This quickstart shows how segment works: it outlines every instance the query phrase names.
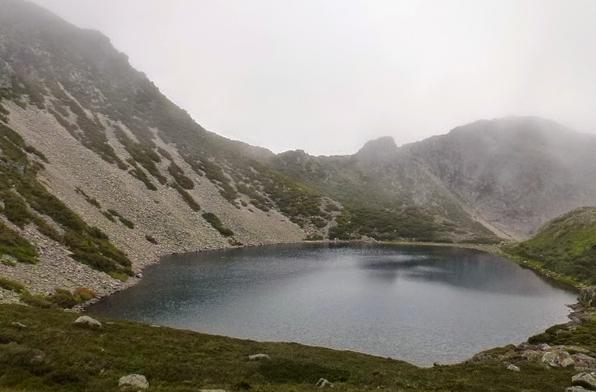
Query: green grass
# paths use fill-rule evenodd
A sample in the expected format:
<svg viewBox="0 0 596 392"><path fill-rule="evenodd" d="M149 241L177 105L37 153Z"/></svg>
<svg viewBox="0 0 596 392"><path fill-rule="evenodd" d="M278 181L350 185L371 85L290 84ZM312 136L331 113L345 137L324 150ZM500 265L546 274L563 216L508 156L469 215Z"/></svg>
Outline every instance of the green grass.
<svg viewBox="0 0 596 392"><path fill-rule="evenodd" d="M96 391L117 390L117 381L121 376L131 373L142 373L149 379L151 391L196 391L200 388L221 388L232 390L249 386L254 391L312 391L318 378L324 377L335 383L334 391L382 390L410 392L428 391L495 392L560 392L568 385L573 370L548 369L532 364L521 364L522 371L518 373L509 372L501 362L474 363L428 368L418 368L404 362L345 351L338 351L289 343L263 343L166 328L157 328L133 322L118 321L104 322L102 330L89 330L71 325L77 315L51 309L39 309L15 305L0 305L0 389L43 392L50 391ZM255 353L268 353L272 361L248 362L247 356ZM10 325L17 320L28 327L20 330ZM33 360L41 350L44 356L42 361Z"/></svg>
<svg viewBox="0 0 596 392"><path fill-rule="evenodd" d="M580 208L553 220L543 227L536 236L527 241L503 249L508 253L532 266L559 274L562 278L576 284L591 285L596 284L596 208Z"/></svg>
<svg viewBox="0 0 596 392"><path fill-rule="evenodd" d="M69 248L75 259L92 267L108 273L132 274L130 259L113 245L106 234L97 228L87 225L78 215L52 194L48 192L44 185L37 180L37 173L40 167L38 163L29 160L26 151L26 145L22 137L6 125L0 124L0 149L3 153L0 157L0 200L3 206L0 211L9 221L22 228L28 224L34 224L41 233ZM35 248L19 234L2 224L0 228L0 252L14 257L21 262L36 262L37 256ZM46 221L47 217L65 233L61 235L54 227Z"/></svg>
<svg viewBox="0 0 596 392"><path fill-rule="evenodd" d="M35 247L28 241L16 232L8 227L2 222L0 220L0 256L4 255L8 255L13 257L20 262L33 264L38 261L38 253Z"/></svg>

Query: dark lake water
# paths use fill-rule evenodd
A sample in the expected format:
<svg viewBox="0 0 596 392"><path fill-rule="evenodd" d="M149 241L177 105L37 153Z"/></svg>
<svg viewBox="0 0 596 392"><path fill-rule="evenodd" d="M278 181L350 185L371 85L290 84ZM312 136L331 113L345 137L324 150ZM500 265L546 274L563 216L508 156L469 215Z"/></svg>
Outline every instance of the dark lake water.
<svg viewBox="0 0 596 392"><path fill-rule="evenodd" d="M147 269L141 282L136 286L108 297L88 309L91 314L134 320L216 334L266 341L289 341L341 349L346 349L401 359L420 365L461 361L484 349L520 342L556 323L565 322L568 311L565 305L575 302L574 294L551 285L532 272L504 259L481 252L454 248L371 245L338 245L311 244L274 246L205 252L197 254L170 257Z"/></svg>

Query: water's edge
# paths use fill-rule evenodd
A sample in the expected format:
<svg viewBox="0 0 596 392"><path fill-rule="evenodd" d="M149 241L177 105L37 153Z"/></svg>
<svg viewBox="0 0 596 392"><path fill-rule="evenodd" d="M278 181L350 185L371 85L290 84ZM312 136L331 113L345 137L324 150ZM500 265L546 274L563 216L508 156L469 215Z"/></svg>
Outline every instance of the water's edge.
<svg viewBox="0 0 596 392"><path fill-rule="evenodd" d="M224 247L204 249L188 252L176 252L171 254L163 255L143 265L141 269L134 278L129 279L112 292L103 296L98 297L79 305L71 310L78 312L85 312L89 306L100 301L101 299L134 286L140 282L143 277L142 272L147 267L160 263L161 261L173 256L190 255L201 254L205 252L217 251L233 249L254 248L275 245L323 244L339 244L343 245L358 244L396 245L403 246L440 247L468 249L475 250L501 257L522 267L532 271L541 278L559 287L578 293L582 286L572 284L567 280L547 270L536 268L531 264L526 264L523 260L514 258L506 252L502 251L499 245L491 244L455 243L426 242L406 241L382 241L360 240L346 240L338 241L322 240L320 241L302 241L273 243L253 244L231 247ZM496 348L490 348L474 354L469 358L458 363L465 363L477 356L495 349ZM573 304L567 306L573 311L581 307L579 301ZM569 319L575 313L571 312L568 316ZM398 358L393 358L396 360L406 362ZM140 321L139 323L149 325ZM305 346L310 346L307 344L301 344ZM345 351L341 350L336 349L336 351ZM422 366L411 364L418 367ZM373 354L365 354L374 356Z"/></svg>

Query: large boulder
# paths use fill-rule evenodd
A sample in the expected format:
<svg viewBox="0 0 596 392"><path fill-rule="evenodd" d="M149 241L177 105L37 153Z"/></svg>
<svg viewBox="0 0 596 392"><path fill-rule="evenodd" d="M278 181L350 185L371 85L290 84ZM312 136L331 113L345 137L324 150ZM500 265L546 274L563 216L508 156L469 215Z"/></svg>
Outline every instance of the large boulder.
<svg viewBox="0 0 596 392"><path fill-rule="evenodd" d="M578 297L580 304L581 304L588 307L593 306L591 307L596 307L596 286L592 286L583 289L580 291L579 298Z"/></svg>
<svg viewBox="0 0 596 392"><path fill-rule="evenodd" d="M596 389L596 374L594 373L593 373L584 372L577 374L572 377L572 383L575 385L581 386L594 390Z"/></svg>
<svg viewBox="0 0 596 392"><path fill-rule="evenodd" d="M72 323L78 326L86 328L97 329L102 328L102 323L97 320L91 317L84 315L86 316L80 316Z"/></svg>
<svg viewBox="0 0 596 392"><path fill-rule="evenodd" d="M555 368L560 367L564 368L575 365L575 362L569 353L565 351L559 350L553 350L544 353L542 357L542 362L550 366Z"/></svg>
<svg viewBox="0 0 596 392"><path fill-rule="evenodd" d="M138 374L130 374L120 378L118 385L122 391L129 391L131 392L136 391L140 391L145 390L149 388L149 384L145 376Z"/></svg>

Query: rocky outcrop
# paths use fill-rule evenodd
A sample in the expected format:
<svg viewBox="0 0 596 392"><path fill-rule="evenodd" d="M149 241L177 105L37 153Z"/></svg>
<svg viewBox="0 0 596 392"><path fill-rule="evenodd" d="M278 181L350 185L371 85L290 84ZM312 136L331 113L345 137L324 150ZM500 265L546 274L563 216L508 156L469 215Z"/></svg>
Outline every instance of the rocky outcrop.
<svg viewBox="0 0 596 392"><path fill-rule="evenodd" d="M149 387L149 383L144 375L136 374L130 374L120 378L118 383L119 387L122 391L132 392L136 392L148 389Z"/></svg>

